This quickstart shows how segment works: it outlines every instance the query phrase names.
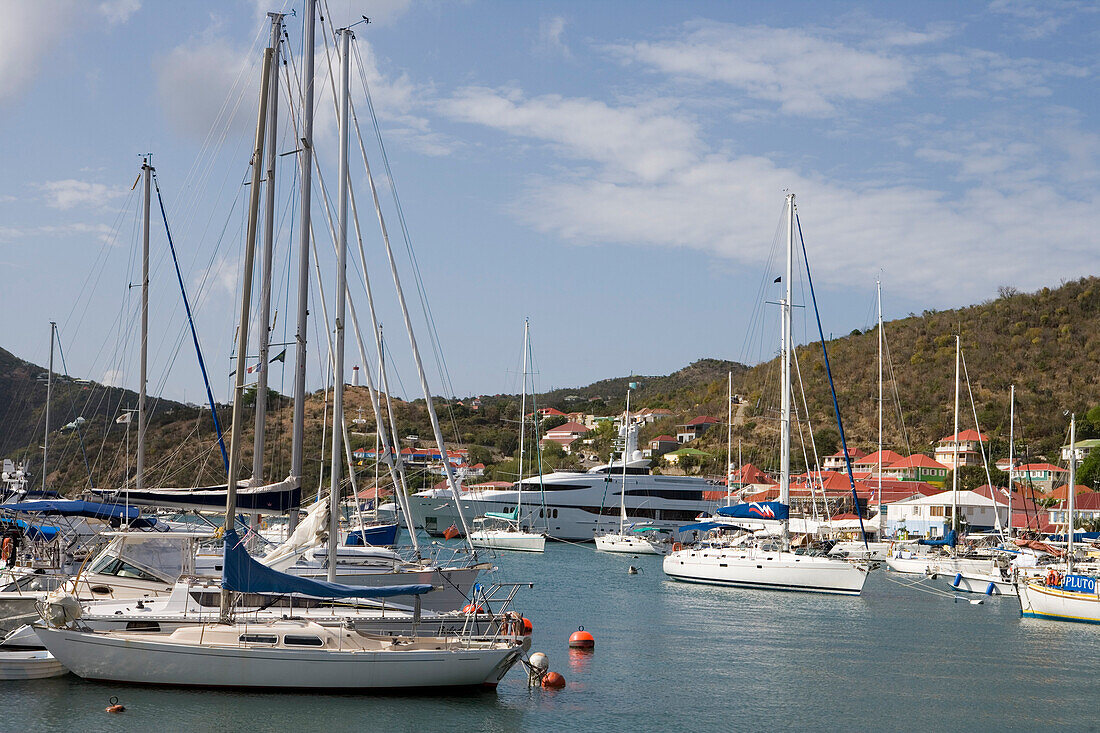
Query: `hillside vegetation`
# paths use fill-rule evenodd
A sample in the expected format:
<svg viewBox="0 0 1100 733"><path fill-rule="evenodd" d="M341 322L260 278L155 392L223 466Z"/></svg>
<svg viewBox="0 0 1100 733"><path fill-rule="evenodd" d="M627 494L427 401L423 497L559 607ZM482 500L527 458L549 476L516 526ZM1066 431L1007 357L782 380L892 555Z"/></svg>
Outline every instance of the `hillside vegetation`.
<svg viewBox="0 0 1100 733"><path fill-rule="evenodd" d="M951 433L954 380L954 335L959 334L981 429L994 439L993 454L1003 456L1008 430L1010 384L1016 384L1016 433L1021 456L1057 460L1057 448L1065 442L1068 410L1082 415L1100 401L1100 280L1090 277L1033 293L1019 293L1005 287L995 300L956 310L915 314L885 324L892 365L885 391L885 444L896 452L930 452L935 440ZM751 367L705 358L667 376L625 376L535 396L539 407L612 416L623 411L627 382L638 382L631 407L670 408L675 416L644 427L643 442L661 433L675 434L679 424L706 413L726 421L726 374L733 371L734 391L747 399L738 409L732 432L746 458L767 469L777 466L778 360ZM137 404L133 392L75 380L58 380L54 389L49 485L71 493L90 486L119 486L126 474L125 426L114 423L120 407ZM160 400L149 422L147 464L149 485L194 486L225 480L209 411ZM489 478L514 478L519 422L518 395L481 396L480 409L473 410L470 399L437 401L448 447L469 447L471 461L490 465ZM877 438L877 334L873 330L828 341L827 347L849 444L871 451ZM26 459L32 472L40 470L45 370L0 350L0 455ZM796 348L812 429L823 454L835 451L839 441L820 345L810 344ZM291 404L287 396L269 394L270 431L265 462L269 480L281 479L289 470ZM330 434L323 430L324 395L311 394L306 411L306 492L311 492L328 460ZM423 401L394 401L399 433L405 446L432 445L432 435ZM347 388L349 421L363 408L364 422L350 425L352 447L374 446L373 421L365 388ZM692 444L713 456L693 470L720 476L725 458L726 429L720 424ZM252 412L249 408L242 446L244 476L251 468ZM580 466L576 459L552 449L544 456L544 468ZM960 427L974 426L964 381ZM1082 438L1100 432L1100 419L1082 421ZM86 420L80 431L56 429L80 415ZM595 446L605 455L611 440L603 434ZM228 431L228 408L221 406L218 416ZM426 475L415 477L416 486L439 480ZM793 450L796 467L801 463L801 446Z"/></svg>

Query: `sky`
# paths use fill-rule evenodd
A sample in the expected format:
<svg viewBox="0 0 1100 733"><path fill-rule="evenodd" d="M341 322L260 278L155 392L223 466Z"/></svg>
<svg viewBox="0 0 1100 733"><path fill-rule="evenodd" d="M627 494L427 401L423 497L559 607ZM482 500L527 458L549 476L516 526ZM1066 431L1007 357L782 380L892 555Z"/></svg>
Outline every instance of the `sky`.
<svg viewBox="0 0 1100 733"><path fill-rule="evenodd" d="M318 26L316 150L329 196L336 197L338 139L324 33L356 21L350 92L434 393L464 395L518 391L524 317L530 319L536 386L544 390L629 374L666 374L704 356L752 363L772 357L778 344L775 278L783 269L777 239L786 192L794 192L826 335L872 325L876 279L882 282L884 318L987 301L1004 285L1027 291L1093 273L1100 214L1100 127L1094 81L1100 61L1100 5L1070 0L958 2L449 2L445 0L321 0L326 22ZM284 55L291 80L301 69L303 0L168 3L145 0L0 0L0 268L0 346L41 365L48 361L50 320L56 321L69 373L136 388L140 267L140 154L151 152L216 397L228 398L262 51L269 36L268 11L288 12ZM202 383L154 196L152 238L150 391L201 403ZM273 290L275 343L293 340L298 194L295 131L299 81L281 80ZM420 392L354 133L349 165L366 262L386 340L394 391L414 398ZM325 381L322 311L335 312L333 242L315 176L313 222L325 303L312 282L310 386ZM352 229L349 292L370 341L357 240ZM273 387L290 392L292 371L276 362L269 373ZM390 190L395 185L417 269L413 268ZM365 97L370 92L388 160L382 160ZM365 363L349 334L347 368ZM808 304L802 275L795 296ZM805 308L799 338L810 335Z"/></svg>

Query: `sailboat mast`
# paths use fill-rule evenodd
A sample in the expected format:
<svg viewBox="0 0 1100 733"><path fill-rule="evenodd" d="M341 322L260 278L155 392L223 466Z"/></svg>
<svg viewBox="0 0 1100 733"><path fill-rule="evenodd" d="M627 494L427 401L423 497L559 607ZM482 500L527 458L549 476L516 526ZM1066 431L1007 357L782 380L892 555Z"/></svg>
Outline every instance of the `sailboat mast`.
<svg viewBox="0 0 1100 733"><path fill-rule="evenodd" d="M265 130L272 62L272 49L265 49L263 59L259 106L254 151L252 158L252 170L249 211L245 244L244 261L241 278L241 300L240 319L237 330L237 367L235 371L227 485L226 509L224 526L227 531L235 526L237 487L237 474L239 470L243 411L243 395L245 376L245 364L248 346L248 326L250 313L259 203L261 171L265 138ZM223 621L230 620L230 591L223 588L220 597L220 616Z"/></svg>
<svg viewBox="0 0 1100 733"><path fill-rule="evenodd" d="M327 578L329 582L336 582L336 553L338 544L339 499L339 487L344 457L341 444L343 420L345 330L344 326L346 306L346 262L347 256L348 192L349 98L350 42L353 32L346 28L338 31L340 46L339 169L337 210L338 218L338 250L336 304L334 319L336 333L334 353L333 439L330 469L330 505Z"/></svg>
<svg viewBox="0 0 1100 733"><path fill-rule="evenodd" d="M303 477L304 417L306 391L307 329L308 318L310 238L312 229L311 222L311 202L314 81L314 22L316 14L316 0L306 0L304 31L305 50L303 68L303 122L300 143L300 197L301 203L299 249L295 362L294 406L292 430L291 473L300 491ZM294 509L290 511L289 525L291 530L297 525L298 511Z"/></svg>
<svg viewBox="0 0 1100 733"><path fill-rule="evenodd" d="M141 321L139 379L137 451L135 488L139 491L144 490L145 441L147 417L146 412L148 339L148 308L149 286L150 244L151 176L153 169L147 156L143 161L142 167L144 182L144 188L142 250Z"/></svg>
<svg viewBox="0 0 1100 733"><path fill-rule="evenodd" d="M50 346L49 361L47 381L47 395L44 419L45 424L44 431L42 475L42 491L46 492L46 479L48 471L47 467L50 425L50 405L52 397L52 385L54 361L54 350L56 327L56 322L50 321Z"/></svg>
<svg viewBox="0 0 1100 733"><path fill-rule="evenodd" d="M732 371L728 371L727 384L727 457L727 506L731 506L732 474L732 387Z"/></svg>
<svg viewBox="0 0 1100 733"><path fill-rule="evenodd" d="M623 465L622 470L622 486L620 494L621 511L620 514L620 528L619 533L621 537L625 530L626 515L625 502L627 467L627 456L629 444L630 418L630 403L631 385L634 383L628 383L628 387L624 419L624 442L622 458Z"/></svg>
<svg viewBox="0 0 1100 733"><path fill-rule="evenodd" d="M283 13L267 13L271 21L271 37L272 61L267 126L266 197L264 217L263 247L259 315L258 373L256 387L255 423L253 456L252 481L255 485L262 485L264 481L263 465L264 461L266 408L268 381L270 326L271 286L273 263L275 188L278 101L279 55Z"/></svg>
<svg viewBox="0 0 1100 733"><path fill-rule="evenodd" d="M791 193L787 195L788 214L787 231L787 249L786 268L784 278L785 294L781 306L781 330L782 334L781 355L781 431L780 502L789 505L790 472L791 404L791 301L792 295L794 216L795 196Z"/></svg>
<svg viewBox="0 0 1100 733"><path fill-rule="evenodd" d="M1013 483L1013 476L1015 467L1014 460L1014 403L1015 387L1013 383L1010 390L1010 433L1009 456L1008 485L1008 536L1012 536Z"/></svg>
<svg viewBox="0 0 1100 733"><path fill-rule="evenodd" d="M957 512L957 503L959 460L959 425L958 421L960 390L960 373L961 339L957 334L956 341L955 380L954 411L953 459L952 486L952 521L951 528L956 529L958 525Z"/></svg>
<svg viewBox="0 0 1100 733"><path fill-rule="evenodd" d="M526 409L527 365L527 356L529 332L529 321L525 317L524 333L521 399L518 476L519 480L519 491L517 491L517 509L516 514L517 528L520 528L522 500L523 462L524 457ZM447 461L447 456L443 456L443 460ZM537 415L533 417L537 420Z"/></svg>
<svg viewBox="0 0 1100 733"><path fill-rule="evenodd" d="M1074 546L1074 528L1076 473L1075 420L1075 414L1071 414L1069 480L1067 500L1067 549L1066 553L1067 569L1067 574L1072 573L1072 569Z"/></svg>
<svg viewBox="0 0 1100 733"><path fill-rule="evenodd" d="M882 497L882 462L883 440L883 348L884 337L881 300L881 282L876 280L878 323L878 455L877 465L878 483L878 514L880 537L883 528Z"/></svg>

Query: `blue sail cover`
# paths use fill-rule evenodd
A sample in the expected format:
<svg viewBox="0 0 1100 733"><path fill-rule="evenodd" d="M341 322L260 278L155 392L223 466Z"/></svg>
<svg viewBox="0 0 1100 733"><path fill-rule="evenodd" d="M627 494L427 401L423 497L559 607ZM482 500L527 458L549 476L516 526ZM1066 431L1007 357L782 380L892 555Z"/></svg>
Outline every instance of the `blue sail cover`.
<svg viewBox="0 0 1100 733"><path fill-rule="evenodd" d="M225 546L223 572L221 587L232 591L248 593L291 593L322 598L379 598L409 595L418 595L434 590L430 584L416 584L372 587L366 586L350 586L302 577L280 572L264 565L252 558L241 543L235 530L231 528L225 534Z"/></svg>
<svg viewBox="0 0 1100 733"><path fill-rule="evenodd" d="M722 527L731 527L731 525L724 523L709 521L705 521L682 526L677 529L678 534L691 531L708 531L715 528Z"/></svg>
<svg viewBox="0 0 1100 733"><path fill-rule="evenodd" d="M955 547L957 543L957 534L955 530L950 530L943 538L938 540L924 539L919 540L918 544L923 545L941 547L946 546L951 547Z"/></svg>
<svg viewBox="0 0 1100 733"><path fill-rule="evenodd" d="M719 507L717 511L718 516L743 519L784 520L789 518L789 506L780 502L754 502L752 503L744 503L728 506Z"/></svg>
<svg viewBox="0 0 1100 733"><path fill-rule="evenodd" d="M121 520L125 518L131 527L140 528L154 527L157 519L150 517L141 517L139 507L117 504L107 504L78 500L44 500L42 501L27 501L0 505L0 510L18 513L35 513L60 516L75 516L107 520Z"/></svg>

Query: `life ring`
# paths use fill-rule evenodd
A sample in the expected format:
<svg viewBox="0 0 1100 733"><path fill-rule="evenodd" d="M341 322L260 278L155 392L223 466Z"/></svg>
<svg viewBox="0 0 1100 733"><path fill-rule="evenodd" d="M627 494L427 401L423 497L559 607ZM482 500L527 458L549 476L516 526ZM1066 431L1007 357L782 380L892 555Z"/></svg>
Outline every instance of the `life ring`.
<svg viewBox="0 0 1100 733"><path fill-rule="evenodd" d="M2 544L0 547L0 560L7 564L11 558L13 547L13 541L11 537L4 537Z"/></svg>
<svg viewBox="0 0 1100 733"><path fill-rule="evenodd" d="M672 545L672 551L675 552L679 551L683 549L683 547L682 543L678 542L677 542Z"/></svg>
<svg viewBox="0 0 1100 733"><path fill-rule="evenodd" d="M1058 573L1053 569L1048 571L1046 578L1046 584L1050 587L1054 587L1058 585Z"/></svg>

